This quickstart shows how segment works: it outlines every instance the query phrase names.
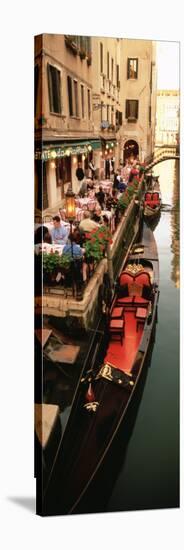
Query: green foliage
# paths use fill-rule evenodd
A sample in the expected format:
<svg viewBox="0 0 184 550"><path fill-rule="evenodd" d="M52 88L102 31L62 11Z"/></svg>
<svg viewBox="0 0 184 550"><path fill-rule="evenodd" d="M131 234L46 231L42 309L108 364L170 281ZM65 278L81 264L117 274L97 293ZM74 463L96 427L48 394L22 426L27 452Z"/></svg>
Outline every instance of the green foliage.
<svg viewBox="0 0 184 550"><path fill-rule="evenodd" d="M99 262L103 257L104 251L107 245L107 244L112 242L111 235L111 233L108 227L102 225L98 228L93 230L90 233L86 233L86 238L85 247L86 255L87 259L92 257L95 261Z"/></svg>
<svg viewBox="0 0 184 550"><path fill-rule="evenodd" d="M70 268L70 263L71 265L72 258L70 254L65 254L59 255L57 251L49 253L43 252L42 256L43 260L43 271L46 273L51 273L57 268L65 269L66 270Z"/></svg>
<svg viewBox="0 0 184 550"><path fill-rule="evenodd" d="M121 212L124 212L126 209L130 201L130 198L127 192L127 190L123 193L122 193L118 201L118 207Z"/></svg>

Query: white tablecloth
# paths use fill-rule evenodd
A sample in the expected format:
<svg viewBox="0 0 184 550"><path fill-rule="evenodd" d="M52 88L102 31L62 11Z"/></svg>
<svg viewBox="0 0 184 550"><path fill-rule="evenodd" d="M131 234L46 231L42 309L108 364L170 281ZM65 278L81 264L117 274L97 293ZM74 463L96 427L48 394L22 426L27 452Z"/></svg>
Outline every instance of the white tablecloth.
<svg viewBox="0 0 184 550"><path fill-rule="evenodd" d="M42 252L50 253L52 249L53 252L55 252L57 251L59 255L62 255L63 251L65 245L58 245L45 243L35 244L35 253L38 254L41 252Z"/></svg>
<svg viewBox="0 0 184 550"><path fill-rule="evenodd" d="M45 228L46 226L49 232L54 228L53 222L47 222L42 224L38 223L35 223L34 225L35 231L40 227L43 225ZM70 224L67 222L62 221L61 224L61 226L64 226L68 228L69 231L70 229Z"/></svg>

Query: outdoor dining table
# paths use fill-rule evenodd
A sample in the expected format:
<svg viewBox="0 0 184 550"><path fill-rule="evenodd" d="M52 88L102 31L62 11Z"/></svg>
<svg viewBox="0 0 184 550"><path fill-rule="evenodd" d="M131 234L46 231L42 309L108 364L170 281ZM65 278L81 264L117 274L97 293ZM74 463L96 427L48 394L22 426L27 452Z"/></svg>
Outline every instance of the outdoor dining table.
<svg viewBox="0 0 184 550"><path fill-rule="evenodd" d="M42 252L46 252L48 254L52 252L56 252L57 251L59 255L61 255L63 254L63 250L65 245L59 245L44 243L40 243L35 245L35 252L37 255Z"/></svg>

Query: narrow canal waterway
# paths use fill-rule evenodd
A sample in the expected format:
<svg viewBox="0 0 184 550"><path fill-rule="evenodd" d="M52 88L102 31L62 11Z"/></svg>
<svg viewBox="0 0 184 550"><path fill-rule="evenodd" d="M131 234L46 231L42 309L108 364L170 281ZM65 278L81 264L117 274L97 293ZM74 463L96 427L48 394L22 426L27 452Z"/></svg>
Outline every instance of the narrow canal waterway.
<svg viewBox="0 0 184 550"><path fill-rule="evenodd" d="M162 163L155 167L154 174L159 176L163 204L171 206L164 206L162 211L160 220L154 232L158 248L160 265L160 294L155 339L150 365L147 371L143 390L139 401L127 447L122 452L122 456L114 456L113 461L122 462L106 507L106 511L118 511L163 508L173 508L179 506L179 190L178 167L177 161L170 160Z"/></svg>

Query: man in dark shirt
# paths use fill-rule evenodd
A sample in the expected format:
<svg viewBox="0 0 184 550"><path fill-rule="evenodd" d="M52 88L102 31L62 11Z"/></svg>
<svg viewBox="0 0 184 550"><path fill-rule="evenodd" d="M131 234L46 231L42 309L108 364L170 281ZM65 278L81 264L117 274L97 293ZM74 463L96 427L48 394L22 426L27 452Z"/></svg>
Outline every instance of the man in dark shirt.
<svg viewBox="0 0 184 550"><path fill-rule="evenodd" d="M100 185L99 190L96 194L95 192L95 195L99 203L102 208L102 210L104 205L105 199L105 193L103 191L101 186Z"/></svg>
<svg viewBox="0 0 184 550"><path fill-rule="evenodd" d="M76 176L79 182L81 182L84 178L84 172L82 167L82 163L80 163L79 162L78 167L76 171Z"/></svg>

